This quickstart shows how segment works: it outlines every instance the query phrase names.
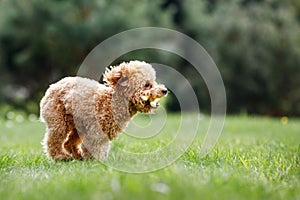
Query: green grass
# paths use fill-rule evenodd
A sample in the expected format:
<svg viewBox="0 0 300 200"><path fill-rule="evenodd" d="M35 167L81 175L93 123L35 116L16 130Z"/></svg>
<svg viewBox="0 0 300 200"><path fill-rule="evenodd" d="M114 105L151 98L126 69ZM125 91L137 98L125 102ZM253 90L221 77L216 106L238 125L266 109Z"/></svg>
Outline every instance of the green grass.
<svg viewBox="0 0 300 200"><path fill-rule="evenodd" d="M44 125L36 121L22 120L13 118L9 121L0 120L0 199L181 199L300 199L300 119L291 119L285 124L277 118L236 116L227 116L225 126L216 147L204 158L199 157L202 136L197 137L187 152L174 163L168 167L151 173L133 174L116 171L95 160L87 162L78 161L54 163L47 160L40 145L44 132ZM141 143L132 141L124 134L113 143L117 146L136 152L150 151L154 148L169 143L169 137L166 133L157 140L153 138ZM177 115L168 115L169 126L165 126L164 133L173 132L179 119ZM201 120L199 133L207 128L210 118L206 117Z"/></svg>

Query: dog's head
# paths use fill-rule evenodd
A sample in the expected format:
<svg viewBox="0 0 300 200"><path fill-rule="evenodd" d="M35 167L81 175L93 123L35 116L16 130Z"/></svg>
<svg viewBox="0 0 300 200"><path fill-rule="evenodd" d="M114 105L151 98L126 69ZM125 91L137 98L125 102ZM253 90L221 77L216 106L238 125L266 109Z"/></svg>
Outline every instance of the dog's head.
<svg viewBox="0 0 300 200"><path fill-rule="evenodd" d="M159 101L161 97L166 96L168 91L164 85L158 84L156 82L156 75L155 71L151 65L147 63L139 61L131 61L128 63L121 63L119 66L107 68L103 76L104 84L114 89L116 93L125 98L129 101L129 105L138 111L143 113L147 113L159 106Z"/></svg>

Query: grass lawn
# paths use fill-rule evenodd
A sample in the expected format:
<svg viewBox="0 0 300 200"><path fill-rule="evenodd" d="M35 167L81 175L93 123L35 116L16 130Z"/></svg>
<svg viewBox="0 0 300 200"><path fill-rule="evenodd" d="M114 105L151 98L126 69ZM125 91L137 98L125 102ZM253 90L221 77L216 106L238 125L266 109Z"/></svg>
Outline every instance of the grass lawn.
<svg viewBox="0 0 300 200"><path fill-rule="evenodd" d="M199 156L200 148L202 140L200 136L196 138L186 153L170 166L154 172L138 174L124 173L112 169L95 160L87 162L78 161L54 163L46 159L40 144L44 134L44 125L37 121L24 119L19 116L10 116L11 120L7 121L0 120L0 199L113 199L218 199L300 199L300 119L288 119L258 117L236 116L227 116L222 134L216 146L204 159ZM153 148L156 144L162 145L168 142L169 137L160 137L159 141L146 140L145 142L129 142L126 135L122 135L113 143L118 146L125 146L131 151L137 152ZM175 125L179 119L179 115L168 115L171 126L165 128L163 132L172 132ZM209 117L204 117L201 121L199 131L204 130L209 122Z"/></svg>

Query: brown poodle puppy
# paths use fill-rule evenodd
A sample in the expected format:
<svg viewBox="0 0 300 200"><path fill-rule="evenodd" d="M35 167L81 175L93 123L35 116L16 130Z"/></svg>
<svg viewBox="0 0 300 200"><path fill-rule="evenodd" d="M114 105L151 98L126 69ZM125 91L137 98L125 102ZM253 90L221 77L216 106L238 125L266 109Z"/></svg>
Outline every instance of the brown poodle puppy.
<svg viewBox="0 0 300 200"><path fill-rule="evenodd" d="M156 76L155 71L150 64L138 61L132 61L128 63L123 63L118 66L107 68L103 76L104 85L90 79L79 77L67 77L50 86L46 92L40 103L40 112L41 120L46 123L46 133L42 143L45 151L50 158L56 161L64 160L83 159L87 160L93 157L103 160L107 158L110 147L110 141L119 135L133 116L139 112L144 113L148 113L159 106L159 99L167 94L167 90L164 85L158 85L155 80Z"/></svg>

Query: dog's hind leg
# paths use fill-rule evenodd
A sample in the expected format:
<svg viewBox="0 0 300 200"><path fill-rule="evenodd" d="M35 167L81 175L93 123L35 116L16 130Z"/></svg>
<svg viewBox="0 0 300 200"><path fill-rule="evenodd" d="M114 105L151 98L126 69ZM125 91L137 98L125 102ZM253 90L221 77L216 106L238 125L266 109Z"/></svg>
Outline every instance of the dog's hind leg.
<svg viewBox="0 0 300 200"><path fill-rule="evenodd" d="M82 159L82 152L80 148L80 146L82 142L82 140L77 132L78 131L74 128L72 128L69 133L67 140L63 143L63 146L67 152L71 154L75 159Z"/></svg>
<svg viewBox="0 0 300 200"><path fill-rule="evenodd" d="M46 133L44 138L42 142L44 149L49 158L50 158L56 161L65 160L71 160L72 158L69 153L64 150L63 145L63 144L67 137L67 123L65 120L65 110L63 106L60 102L45 99L42 105L41 106L41 116L42 120L44 120L46 124Z"/></svg>
<svg viewBox="0 0 300 200"><path fill-rule="evenodd" d="M82 157L82 152L80 148L80 144L82 143L82 140L79 135L77 131L75 126L73 117L71 114L67 114L66 116L65 114L65 120L67 128L68 137L67 138L64 142L63 144L63 148L74 158L77 159L81 159Z"/></svg>

